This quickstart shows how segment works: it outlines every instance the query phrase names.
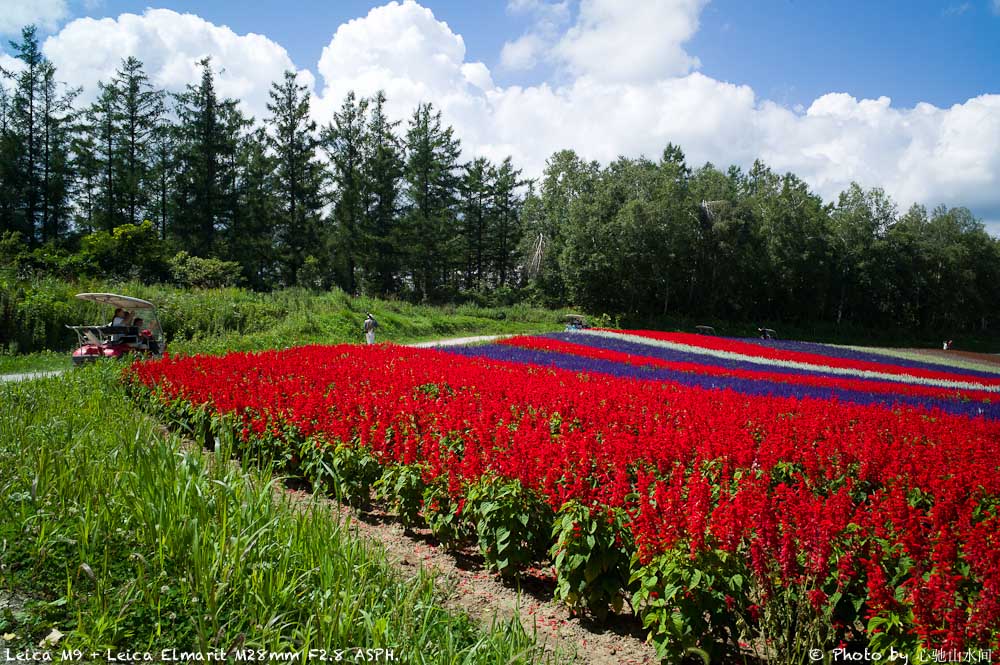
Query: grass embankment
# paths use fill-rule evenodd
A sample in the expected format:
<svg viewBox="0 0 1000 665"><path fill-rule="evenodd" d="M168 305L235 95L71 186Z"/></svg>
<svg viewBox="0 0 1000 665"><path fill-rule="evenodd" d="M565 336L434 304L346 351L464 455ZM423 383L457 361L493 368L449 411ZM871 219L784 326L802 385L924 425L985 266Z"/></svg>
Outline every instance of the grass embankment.
<svg viewBox="0 0 1000 665"><path fill-rule="evenodd" d="M317 501L304 510L276 497L268 471L242 468L237 463L213 463L213 456L200 450L184 450L178 437L163 434L153 421L135 408L117 379L120 366L110 363L57 378L0 385L0 646L14 650L34 648L54 627L65 635L58 648L99 653L102 662L105 649L153 652L157 659L162 649L212 651L237 648L299 653L301 663L310 649L325 650L330 661L338 648L392 648L395 662L473 663L523 662L535 659L535 647L516 621L484 631L468 618L442 610L431 578L423 573L405 582L384 561L384 554L354 539ZM214 461L227 459L225 451L217 452Z"/></svg>
<svg viewBox="0 0 1000 665"><path fill-rule="evenodd" d="M105 323L111 313L108 308L75 299L75 294L83 291L120 293L149 300L156 305L172 353L216 353L277 348L316 343L362 342L362 322L367 311L371 311L379 322L378 341L415 341L452 336L531 332L559 329L562 312L519 305L503 307L480 307L473 305L432 306L363 297L350 297L340 291L316 292L300 289L291 289L259 294L238 288L187 290L161 285L90 283L74 284L48 279L14 285L0 282L0 345L10 353L30 354L42 350L67 351L75 345L76 337L65 325ZM48 369L47 361L40 358L22 361L32 369Z"/></svg>
<svg viewBox="0 0 1000 665"><path fill-rule="evenodd" d="M65 369L70 365L69 354L65 352L42 351L29 354L19 355L0 353L0 375L41 371Z"/></svg>

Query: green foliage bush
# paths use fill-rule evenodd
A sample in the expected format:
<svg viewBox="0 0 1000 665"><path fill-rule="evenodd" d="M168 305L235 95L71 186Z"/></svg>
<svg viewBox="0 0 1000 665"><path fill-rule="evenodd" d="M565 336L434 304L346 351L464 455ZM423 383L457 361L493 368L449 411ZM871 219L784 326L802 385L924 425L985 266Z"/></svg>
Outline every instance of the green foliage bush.
<svg viewBox="0 0 1000 665"><path fill-rule="evenodd" d="M496 570L504 577L516 576L531 563L541 560L548 549L552 511L538 494L522 486L518 480L508 480L486 475L469 487L466 496L467 519L475 523L479 548L488 566Z"/></svg>
<svg viewBox="0 0 1000 665"><path fill-rule="evenodd" d="M75 299L76 292L116 292L145 299L155 303L168 343L168 350L174 353L220 353L232 350L255 350L313 343L358 342L365 310L374 312L380 323L379 340L401 341L454 335L559 330L561 313L520 305L504 308L469 305L441 307L365 297L351 298L338 289L317 292L295 287L265 294L234 287L203 289L129 281L81 280L70 282L51 277L21 279L10 265L0 269L0 347L20 353L49 349L64 351L70 349L77 339L64 325L106 323L111 313L107 307Z"/></svg>
<svg viewBox="0 0 1000 665"><path fill-rule="evenodd" d="M382 476L382 469L377 460L366 447L338 442L329 442L319 438L312 438L305 441L299 449L299 462L301 473L311 484L314 492L322 492L337 497L340 501L355 506L367 506L370 502L372 485Z"/></svg>
<svg viewBox="0 0 1000 665"><path fill-rule="evenodd" d="M407 465L401 464L390 464L385 467L380 478L376 482L373 487L376 498L385 502L392 512L398 515L404 527L411 528L422 524L421 511L426 484L422 477L422 467L418 464Z"/></svg>
<svg viewBox="0 0 1000 665"><path fill-rule="evenodd" d="M563 505L556 516L552 531L553 544L550 552L557 575L556 600L563 602L574 612L584 608L600 620L605 620L609 609L619 613L623 606L624 594L629 585L629 572L630 558L634 548L630 534L624 525L626 516L622 510L615 509L608 513L594 513L589 507L572 500Z"/></svg>
<svg viewBox="0 0 1000 665"><path fill-rule="evenodd" d="M446 477L438 477L424 489L422 515L427 526L444 547L451 550L459 549L469 544L474 538L474 528L463 514L465 501L451 497Z"/></svg>
<svg viewBox="0 0 1000 665"><path fill-rule="evenodd" d="M167 244L161 240L151 222L147 220L138 225L130 224L120 225L110 232L104 231L96 231L84 237L81 242L81 253L85 259L97 266L105 278L137 279L146 282L158 281L166 276L168 263L167 259L169 252Z"/></svg>
<svg viewBox="0 0 1000 665"><path fill-rule="evenodd" d="M179 251L169 262L169 271L174 282L181 286L189 288L219 288L230 287L238 285L241 275L241 268L238 263L214 258L203 258L189 255L186 251Z"/></svg>
<svg viewBox="0 0 1000 665"><path fill-rule="evenodd" d="M741 616L737 609L751 604L748 598L750 577L742 562L733 555L721 550L701 552L693 556L686 546L667 551L645 564L640 563L637 556L633 556L631 583L639 585L632 598L632 602L661 658L677 661L687 655L697 655L716 663L728 650L732 656L740 651L738 640L740 624L751 619ZM711 651L707 653L699 646L707 645Z"/></svg>

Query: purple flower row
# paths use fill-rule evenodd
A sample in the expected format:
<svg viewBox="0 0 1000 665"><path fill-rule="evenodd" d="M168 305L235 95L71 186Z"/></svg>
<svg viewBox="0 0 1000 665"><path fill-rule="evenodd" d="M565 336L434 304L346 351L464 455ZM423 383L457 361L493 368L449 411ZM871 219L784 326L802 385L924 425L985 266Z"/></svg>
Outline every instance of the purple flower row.
<svg viewBox="0 0 1000 665"><path fill-rule="evenodd" d="M637 342L632 342L616 338L604 337L588 334L560 333L550 333L539 336L601 349L660 359L673 362L687 362L729 369L758 371L795 376L812 376L839 379L852 378L894 385L907 382L888 379L874 379L866 377L850 377L840 373L824 372L818 365L816 370L812 370L723 358L704 353L688 352Z"/></svg>
<svg viewBox="0 0 1000 665"><path fill-rule="evenodd" d="M804 398L841 401L869 405L916 407L931 411L936 409L947 413L972 417L982 417L993 420L1000 419L1000 403L989 404L903 395L875 394L861 391L801 385L763 380L751 380L732 377L708 376L659 368L644 367L553 352L532 350L506 345L490 345L448 348L447 352L468 357L475 357L583 372L590 372L640 380L667 381L683 385L711 389L727 389L747 395Z"/></svg>
<svg viewBox="0 0 1000 665"><path fill-rule="evenodd" d="M952 367L939 363L928 362L845 348L820 343L789 340L765 340L757 338L727 338L735 341L751 343L779 350L810 353L843 359L873 362L911 368L953 373L995 379L1000 377L1000 371L981 370L969 369L965 367Z"/></svg>

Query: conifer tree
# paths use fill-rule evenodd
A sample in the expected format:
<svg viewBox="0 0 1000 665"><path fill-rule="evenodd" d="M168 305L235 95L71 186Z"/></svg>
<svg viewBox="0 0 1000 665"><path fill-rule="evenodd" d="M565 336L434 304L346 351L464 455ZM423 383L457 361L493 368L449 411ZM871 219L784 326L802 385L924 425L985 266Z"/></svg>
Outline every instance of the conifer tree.
<svg viewBox="0 0 1000 665"><path fill-rule="evenodd" d="M117 198L121 203L125 219L128 223L137 224L154 208L155 185L151 166L156 136L164 111L163 92L154 89L143 69L143 63L136 58L131 56L123 60L112 83L117 95L120 138L116 158L120 164L119 191Z"/></svg>
<svg viewBox="0 0 1000 665"><path fill-rule="evenodd" d="M321 227L321 210L324 204L324 182L323 169L316 156L318 141L315 122L310 119L309 98L306 86L297 84L295 72L286 71L282 81L272 83L270 94L271 101L267 107L272 114L266 124L271 130L268 134L268 145L276 160L273 189L279 203L275 234L280 249L284 283L291 284L299 283L299 272L309 256L322 273L328 275L333 264L328 238Z"/></svg>
<svg viewBox="0 0 1000 665"><path fill-rule="evenodd" d="M487 244L489 240L488 235L494 214L493 199L493 186L496 172L488 159L480 157L465 166L461 186L461 210L465 240L464 280L466 288L479 290L483 286L486 263L488 256Z"/></svg>
<svg viewBox="0 0 1000 665"><path fill-rule="evenodd" d="M242 132L250 123L238 109L236 100L218 98L210 58L200 61L202 72L198 85L189 85L187 91L176 96L178 123L177 129L174 233L195 256L213 256L220 248L220 236L228 232L237 214L236 165L237 146Z"/></svg>
<svg viewBox="0 0 1000 665"><path fill-rule="evenodd" d="M420 300L437 297L459 261L460 241L456 220L460 144L451 127L443 127L440 111L434 110L431 104L420 104L411 118L406 138L406 161L405 174L407 206L405 220L405 234L407 250L407 266L416 297Z"/></svg>
<svg viewBox="0 0 1000 665"><path fill-rule="evenodd" d="M509 155L494 172L492 182L492 216L493 226L489 235L492 241L491 266L496 285L501 287L511 285L519 249L523 236L521 217L523 199L519 191L530 182L521 178L522 170L514 168L512 159Z"/></svg>
<svg viewBox="0 0 1000 665"><path fill-rule="evenodd" d="M322 131L322 144L330 159L332 172L332 181L335 187L333 211L338 252L343 272L341 284L348 293L357 293L357 273L359 258L368 254L366 238L362 231L365 197L364 167L367 99L358 100L352 90L347 95L339 111L334 114L333 121Z"/></svg>
<svg viewBox="0 0 1000 665"><path fill-rule="evenodd" d="M404 168L402 145L396 133L400 121L389 121L385 111L386 98L383 91L379 91L370 101L369 119L365 134L363 171L364 183L364 214L361 232L364 242L363 260L371 288L381 295L397 292L402 257L400 231L398 220L400 189Z"/></svg>

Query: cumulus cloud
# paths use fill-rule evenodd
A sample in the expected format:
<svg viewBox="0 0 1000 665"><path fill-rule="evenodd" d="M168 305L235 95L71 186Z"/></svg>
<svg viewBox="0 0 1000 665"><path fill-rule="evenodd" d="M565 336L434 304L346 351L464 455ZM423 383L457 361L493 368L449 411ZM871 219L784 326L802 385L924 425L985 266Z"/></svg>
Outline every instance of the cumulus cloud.
<svg viewBox="0 0 1000 665"><path fill-rule="evenodd" d="M200 75L198 62L209 55L217 72L217 89L220 95L242 99L246 110L259 119L265 117L270 83L281 79L284 70L297 70L286 50L265 36L251 33L240 36L225 26L217 26L193 14L183 14L164 9L147 9L142 15L122 14L116 19L81 18L71 22L44 42L43 52L56 65L61 79L74 86L84 86L82 102L94 100L98 92L97 82L110 80L124 58L134 56L142 60L153 85L178 93L188 84L197 82ZM313 76L307 71L299 71L300 81L313 88Z"/></svg>
<svg viewBox="0 0 1000 665"><path fill-rule="evenodd" d="M606 81L649 81L688 73L700 65L698 59L684 52L683 45L697 31L699 13L708 0L640 0L624 3L617 0L582 0L577 22L562 38L555 47L555 53L574 73Z"/></svg>
<svg viewBox="0 0 1000 665"><path fill-rule="evenodd" d="M543 0L511 0L507 6L508 13L531 16L531 28L517 39L505 42L501 50L500 59L500 66L508 71L530 70L541 62L552 58L552 49L559 37L561 31L570 18L570 8L567 0L556 2L547 2Z"/></svg>
<svg viewBox="0 0 1000 665"><path fill-rule="evenodd" d="M19 32L22 27L33 24L42 30L54 30L69 14L66 0L0 0L0 34L13 34Z"/></svg>
<svg viewBox="0 0 1000 665"><path fill-rule="evenodd" d="M445 23L436 19L431 11L410 0L401 3L393 2L371 10L365 17L352 20L337 29L330 43L323 50L317 67L325 85L314 102L314 114L321 123L328 122L349 90L360 96L371 96L380 89L385 91L388 99L388 112L397 117L407 117L419 102L430 102L449 111L451 122L472 128L489 116L485 97L494 86L489 70L482 62L465 62L465 41Z"/></svg>
<svg viewBox="0 0 1000 665"><path fill-rule="evenodd" d="M23 62L16 58L0 51L0 69L1 69L10 73L22 71L23 66Z"/></svg>
<svg viewBox="0 0 1000 665"><path fill-rule="evenodd" d="M546 42L538 34L528 33L513 41L505 42L501 50L500 59L501 66L505 69L513 71L533 69L536 65L546 49Z"/></svg>
<svg viewBox="0 0 1000 665"><path fill-rule="evenodd" d="M709 160L723 168L733 163L746 168L759 157L779 172L793 171L829 201L855 180L867 187L882 186L905 208L911 203L965 205L987 220L1000 223L1000 95L983 95L945 109L922 103L912 108L895 108L889 98L857 99L845 93L824 94L805 107L790 108L756 96L751 87L720 81L695 71L697 60L682 49L696 29L703 0L630 3L582 0L572 25L567 3L538 0L511 0L508 10L533 15L537 42L528 55L507 57L511 66L545 58L561 69L557 81L528 86L497 86L487 65L467 60L464 39L414 0L386 4L340 26L322 53L317 69L323 85L316 87L309 71L300 71L300 80L315 89L312 113L321 124L328 122L350 89L364 97L385 89L390 117L406 120L419 102L433 102L463 142L466 158L481 155L498 161L510 154L528 176L540 176L547 158L558 149L573 148L583 157L607 162L621 155L657 157L668 141L682 146L694 166ZM244 98L247 108L259 119L265 117L269 85L295 66L282 46L258 34L240 35L192 15L149 9L142 15L124 14L115 19L73 21L44 43L45 53L58 65L60 78L95 95L98 81L110 78L123 57L133 55L143 60L155 85L178 91L198 77L196 61L210 54L221 73L217 85L222 95ZM16 65L9 56L0 55L0 66Z"/></svg>
<svg viewBox="0 0 1000 665"><path fill-rule="evenodd" d="M466 63L463 39L415 2L391 3L340 27L325 50L318 70L327 83L318 106L326 110L336 108L349 88L364 96L385 88L395 117L406 118L418 101L434 101L462 139L467 156L481 155L498 160L510 154L529 176L539 176L549 155L557 149L573 148L585 158L609 161L620 155L657 157L668 141L682 145L693 165L710 161L723 167L734 164L746 167L759 157L779 172L794 171L829 201L853 181L885 188L904 208L911 203L967 205L990 219L1000 215L1000 95L984 95L945 109L922 103L911 109L893 108L890 98L860 99L839 92L820 96L807 108L792 109L757 97L750 86L726 83L690 70L697 62L680 48L696 29L702 1L649 4L632 19L610 2L583 0L577 21L547 49L559 52L576 75L563 84L496 87L483 63ZM623 31L635 21L665 37L653 46L640 39L623 39ZM542 3L535 0L517 0L509 9L534 12Z"/></svg>

